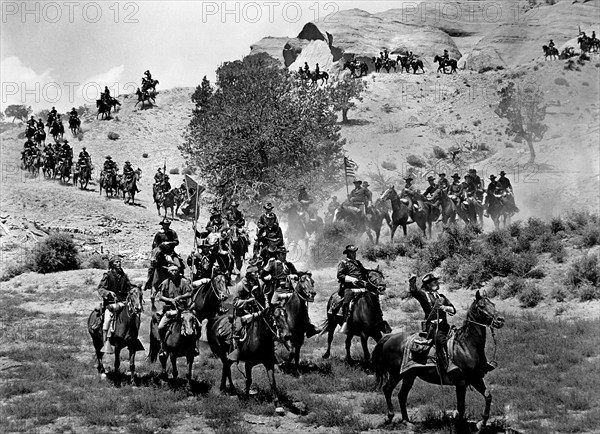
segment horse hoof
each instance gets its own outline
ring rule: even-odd
[[[384,422],[385,425],[388,425],[392,423],[394,417],[394,413],[390,413],[392,414],[388,414],[387,417]]]
[[[323,354],[322,357],[324,359],[328,359],[330,356],[330,354],[331,353],[327,352]]]
[[[275,409],[275,413],[280,416],[284,416],[285,415],[285,411],[283,407],[276,407]]]

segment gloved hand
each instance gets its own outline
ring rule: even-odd
[[[269,281],[273,278],[272,277],[271,275],[266,275],[263,279],[263,280],[268,281]]]

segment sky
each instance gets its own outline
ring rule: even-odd
[[[129,1],[115,2],[71,1],[41,2],[1,1],[0,50],[2,95],[0,107],[3,111],[9,104],[30,104],[35,111],[53,106],[62,111],[85,103],[94,104],[101,89],[108,85],[112,95],[135,92],[147,68],[160,83],[157,90],[183,86],[197,86],[205,75],[213,82],[219,64],[241,58],[250,52],[250,45],[267,36],[296,36],[307,22],[318,22],[336,11],[358,8],[373,13],[399,7],[404,1],[338,1],[334,2],[268,1]]]

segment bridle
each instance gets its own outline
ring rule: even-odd
[[[128,317],[141,314],[144,311],[143,306],[143,294],[138,287],[132,287],[129,292],[127,299],[127,303],[128,313],[127,312]],[[135,300],[134,298],[137,294],[140,298],[140,308],[139,312],[136,311],[135,304]],[[139,291],[139,294],[136,293]]]

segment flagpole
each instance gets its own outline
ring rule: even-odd
[[[347,157],[344,157],[344,174],[345,182],[346,186],[347,196],[349,195],[349,188],[347,180],[347,165],[348,165],[347,161]]]

